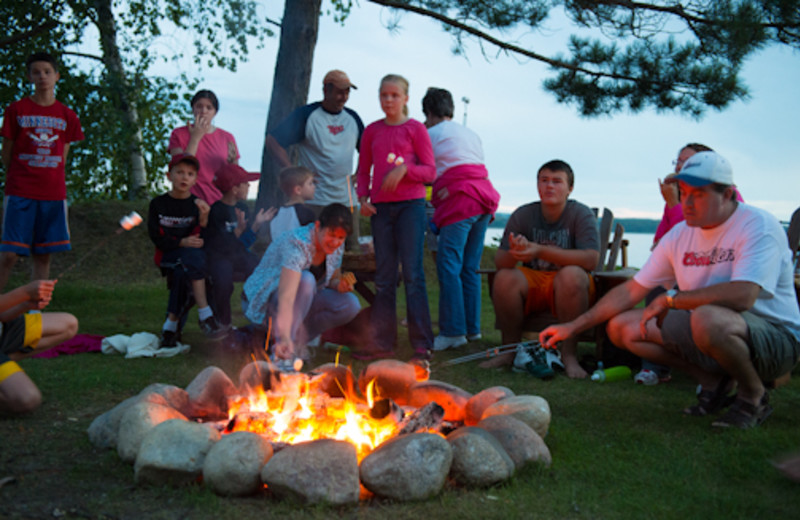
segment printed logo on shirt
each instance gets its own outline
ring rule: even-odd
[[[181,217],[165,215],[159,215],[159,223],[162,227],[169,228],[183,228],[193,226],[195,221],[195,217],[191,216],[185,217]]]
[[[693,252],[688,252],[684,253],[683,262],[683,266],[691,266],[704,267],[729,262],[733,262],[735,259],[735,253],[733,249],[717,248],[715,247],[709,251]]]
[[[335,136],[344,131],[344,126],[342,125],[328,125],[327,127],[330,133]]]

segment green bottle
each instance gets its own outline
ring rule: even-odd
[[[632,374],[631,370],[628,366],[623,365],[619,366],[611,367],[607,369],[599,368],[591,375],[591,380],[598,382],[609,382],[629,379]]]

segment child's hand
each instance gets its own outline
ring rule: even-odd
[[[293,341],[289,338],[277,338],[273,346],[273,350],[275,358],[280,359],[294,359],[294,345]]]
[[[246,216],[244,211],[237,207],[234,208],[237,220],[237,227],[235,233],[238,237],[246,228]]]
[[[35,280],[25,286],[30,303],[32,303],[31,308],[43,309],[51,300],[56,280]]]
[[[401,181],[406,174],[408,170],[405,164],[401,164],[394,167],[384,178],[381,187],[381,191],[395,191]]]
[[[336,288],[338,292],[343,293],[352,291],[357,280],[353,272],[344,272],[341,276],[338,286]]]
[[[195,201],[196,206],[197,206],[201,216],[206,215],[210,212],[210,207],[207,202],[199,198],[196,198]]]
[[[377,213],[377,208],[371,203],[367,201],[361,201],[360,213],[364,216],[369,217]]]
[[[278,207],[271,207],[268,209],[261,208],[254,218],[253,223],[253,232],[257,231],[260,226],[266,222],[270,221],[274,218],[278,211]]]
[[[179,243],[179,247],[196,248],[202,248],[204,243],[203,239],[197,234],[195,234],[183,238]]]

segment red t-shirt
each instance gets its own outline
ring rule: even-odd
[[[49,106],[41,106],[26,97],[9,105],[5,112],[1,134],[3,138],[12,141],[12,155],[6,178],[5,194],[40,200],[66,200],[64,149],[67,144],[85,139],[76,113],[58,101]]]

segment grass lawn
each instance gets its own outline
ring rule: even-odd
[[[523,374],[481,370],[473,363],[441,368],[436,362],[499,344],[490,302],[484,298],[484,339],[460,350],[436,355],[433,376],[473,392],[495,385],[505,385],[518,394],[537,394],[549,400],[553,418],[546,441],[554,457],[551,468],[529,467],[500,487],[478,490],[447,488],[439,497],[423,502],[403,503],[375,500],[346,508],[302,507],[261,496],[246,498],[220,498],[201,486],[178,489],[134,486],[132,467],[120,460],[114,451],[96,450],[85,433],[93,418],[154,382],[185,386],[209,363],[222,367],[234,380],[245,359],[220,356],[200,335],[192,312],[184,338],[194,349],[187,355],[166,359],[137,359],[91,354],[25,360],[21,364],[43,391],[44,405],[30,416],[0,418],[0,481],[11,476],[15,480],[0,486],[0,518],[331,518],[434,518],[438,519],[499,518],[632,518],[797,518],[800,510],[800,487],[777,474],[768,461],[800,448],[800,376],[771,394],[775,411],[763,426],[750,431],[719,431],[710,427],[711,419],[684,417],[679,411],[693,401],[694,383],[678,373],[670,384],[642,388],[628,381],[604,384],[569,380],[561,375],[546,383]],[[166,303],[166,290],[150,260],[152,249],[141,227],[111,240],[61,277],[50,310],[67,310],[80,318],[81,332],[106,335],[144,331],[159,332]],[[145,214],[140,204],[108,203],[72,209],[71,221],[76,251],[54,257],[53,275],[59,274],[114,230],[117,220],[133,207]],[[438,289],[434,272],[428,265],[428,285],[432,315],[436,321]],[[26,266],[20,266],[8,286],[13,287],[27,280]],[[322,352],[315,361],[330,361],[332,354]],[[589,354],[594,345],[584,344],[580,348]],[[356,372],[365,364],[352,363]],[[239,313],[235,323],[245,323]]]

